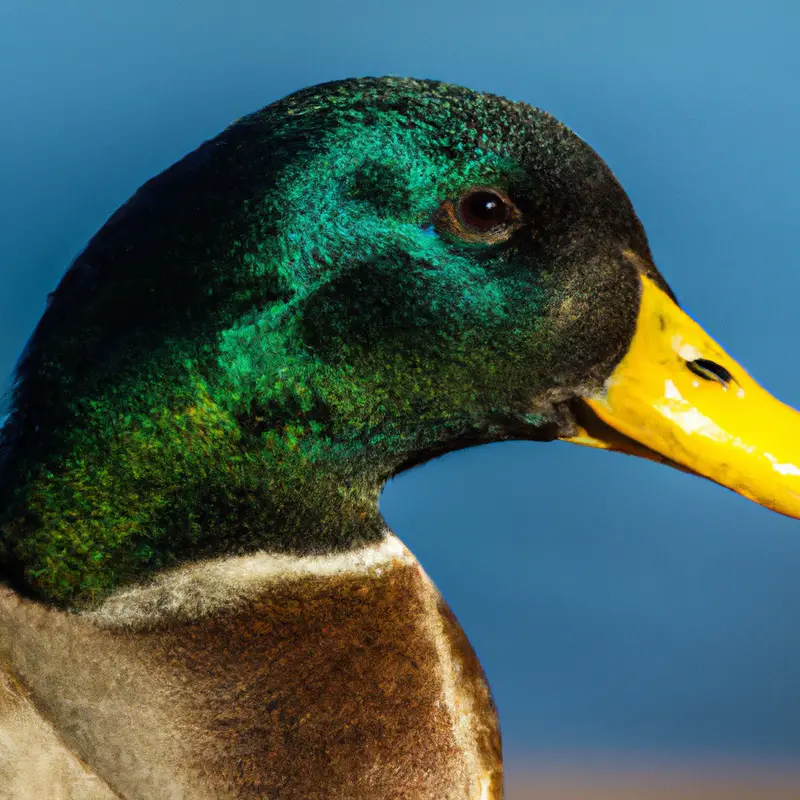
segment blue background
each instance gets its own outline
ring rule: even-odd
[[[393,74],[439,78],[538,104],[565,121],[601,153],[626,187],[649,234],[656,261],[689,311],[779,397],[800,405],[800,358],[796,349],[800,139],[800,14],[796,2],[517,2],[235,2],[143,0],[133,3],[0,1],[0,375],[7,376],[59,276],[95,230],[140,184],[236,118],[307,84],[356,75]],[[381,502],[389,523],[417,554],[455,610],[485,665],[499,705],[509,761],[609,754],[656,758],[800,760],[800,524],[772,514],[716,486],[649,463],[560,444],[512,443],[456,453],[400,476],[389,485]]]

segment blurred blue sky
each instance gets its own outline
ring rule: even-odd
[[[357,75],[396,74],[438,78],[530,102],[560,117],[600,152],[626,187],[648,231],[657,263],[687,309],[780,398],[800,406],[797,221],[800,217],[800,6],[795,2],[525,2],[277,2],[142,0],[132,3],[0,1],[0,374],[5,377],[42,311],[46,294],[95,230],[140,184],[235,119],[307,84]],[[512,443],[459,452],[402,475],[389,485],[381,503],[389,523],[420,558],[456,612],[486,667],[500,709],[507,753],[512,761],[554,752],[616,752],[661,758],[800,760],[800,524],[771,514],[716,486],[649,463],[560,444]]]

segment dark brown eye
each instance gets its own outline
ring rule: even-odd
[[[484,186],[473,186],[458,197],[444,200],[433,222],[438,231],[474,244],[495,244],[508,240],[523,222],[522,215],[513,202],[502,190]]]
[[[509,209],[504,199],[496,193],[489,190],[476,190],[468,194],[461,199],[458,208],[459,217],[464,226],[478,232],[487,232],[500,227],[506,222],[509,216]]]

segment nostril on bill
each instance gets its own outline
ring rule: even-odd
[[[723,366],[711,360],[702,358],[691,360],[686,362],[688,368],[695,374],[705,380],[716,381],[725,386],[734,380],[730,372]]]

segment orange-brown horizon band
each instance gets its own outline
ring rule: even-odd
[[[766,507],[795,518],[800,518],[800,414],[768,393],[650,279],[641,274],[642,294],[636,328],[628,350],[599,394],[585,398],[585,403],[603,424],[586,423],[586,427],[565,441],[624,452],[666,462],[710,479]],[[722,366],[722,378],[702,377],[704,360]]]

